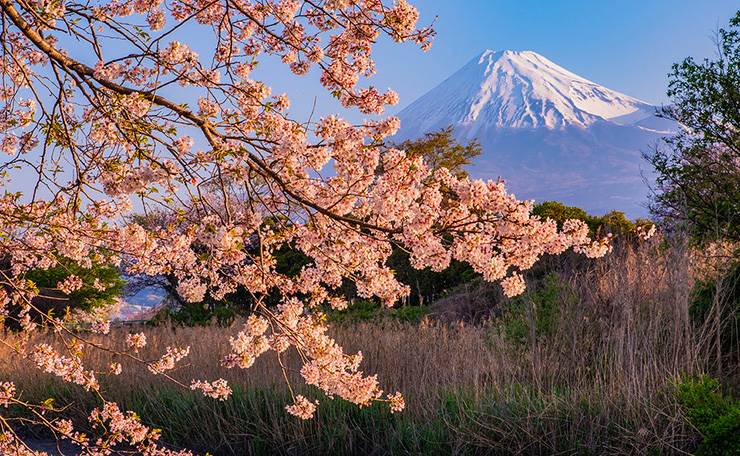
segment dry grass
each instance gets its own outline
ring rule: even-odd
[[[140,413],[143,420],[165,428],[165,437],[172,443],[223,454],[639,454],[652,451],[664,454],[685,454],[695,446],[697,434],[687,426],[673,397],[672,381],[683,372],[704,372],[710,365],[711,329],[692,326],[688,311],[693,280],[685,245],[624,244],[610,257],[591,263],[589,272],[560,275],[556,311],[551,314],[547,331],[537,331],[537,292],[524,296],[525,310],[516,318],[533,329],[525,343],[513,344],[506,331],[513,320],[495,319],[479,325],[424,322],[418,325],[384,322],[363,323],[334,329],[334,337],[349,352],[363,350],[365,372],[377,373],[382,386],[389,391],[402,390],[407,400],[407,412],[391,416],[383,405],[363,409],[324,397],[316,419],[305,423],[288,416],[282,408],[290,401],[282,373],[268,353],[249,370],[224,370],[218,359],[228,352],[228,337],[241,329],[239,321],[228,328],[174,328],[165,326],[115,329],[110,340],[121,342],[127,332],[143,330],[149,341],[143,356],[156,360],[166,346],[191,346],[188,364],[172,374],[181,381],[227,379],[235,389],[235,398],[224,404],[174,389],[165,379],[151,375],[145,367],[124,363],[123,375],[102,380],[106,397]],[[4,377],[20,378],[26,397],[38,399],[50,396],[74,403],[70,410],[81,421],[96,399],[74,387],[63,386],[5,351],[0,351]],[[87,364],[102,369],[110,360],[98,351],[85,349]],[[301,393],[320,399],[318,391],[299,386]],[[39,334],[32,342],[54,340],[55,334]],[[297,369],[297,357],[287,358],[287,365]],[[291,378],[301,384],[294,372]]]

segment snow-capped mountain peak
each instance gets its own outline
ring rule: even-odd
[[[404,128],[410,127],[419,132],[434,130],[442,120],[463,125],[468,132],[475,132],[482,128],[538,128],[543,127],[554,129],[570,126],[587,127],[598,121],[608,120],[620,124],[631,124],[654,114],[656,108],[644,102],[601,86],[564,69],[538,54],[530,51],[493,51],[487,50],[472,60],[449,78],[413,103],[399,114],[405,123]],[[444,107],[437,104],[440,99],[446,99]]]

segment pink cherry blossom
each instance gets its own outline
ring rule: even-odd
[[[295,403],[291,405],[285,407],[288,412],[289,413],[302,419],[308,419],[312,418],[314,413],[316,409],[317,401],[313,402],[309,402],[306,398],[301,395],[297,395],[295,399]]]

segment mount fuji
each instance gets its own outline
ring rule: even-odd
[[[615,209],[623,211],[631,218],[647,216],[645,204],[649,190],[644,181],[651,179],[649,165],[641,157],[641,152],[660,139],[675,133],[678,127],[675,123],[655,116],[657,107],[599,85],[570,72],[534,52],[485,51],[400,112],[401,130],[393,139],[397,141],[417,138],[450,125],[455,126],[455,136],[462,139],[478,138],[483,147],[483,153],[469,170],[472,177],[494,179],[500,176],[507,181],[507,188],[521,198],[541,201],[554,200],[581,207],[590,213],[600,215]]]

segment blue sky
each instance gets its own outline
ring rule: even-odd
[[[557,64],[596,83],[654,104],[669,103],[665,94],[671,65],[689,56],[699,59],[715,57],[716,49],[711,39],[718,28],[726,26],[740,6],[736,0],[626,0],[614,1],[592,0],[409,0],[420,10],[420,24],[428,24],[437,16],[435,27],[438,34],[431,49],[425,53],[412,44],[380,43],[375,52],[378,73],[367,82],[380,88],[391,87],[401,95],[400,105],[388,109],[388,114],[394,114],[445,79],[483,50],[529,50],[537,52]],[[276,92],[286,92],[293,99],[294,113],[300,118],[310,112],[316,91],[307,90],[308,82],[287,78],[277,81],[265,76],[265,81],[272,84]],[[315,117],[340,112],[342,107],[322,95],[318,99]],[[349,120],[358,121],[364,116],[350,113]]]

